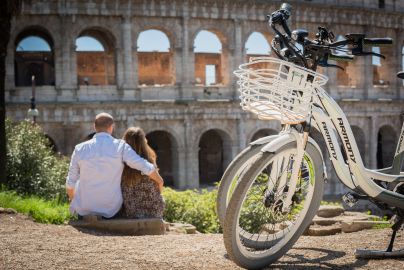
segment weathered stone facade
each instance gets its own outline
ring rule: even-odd
[[[115,1],[97,0],[79,1],[54,0],[30,1],[23,1],[22,12],[13,22],[11,40],[7,53],[6,97],[8,117],[18,120],[26,118],[32,88],[25,86],[16,86],[15,71],[16,45],[24,36],[39,32],[46,37],[52,49],[54,64],[54,83],[36,87],[37,106],[40,112],[38,121],[61,153],[69,156],[76,144],[82,141],[92,130],[92,124],[95,114],[104,111],[111,113],[116,119],[116,135],[121,136],[126,128],[134,125],[143,127],[152,145],[156,145],[162,172],[177,188],[191,188],[200,186],[199,178],[204,184],[216,179],[235,155],[257,136],[270,134],[280,129],[279,122],[258,121],[255,116],[240,109],[235,77],[230,73],[248,58],[244,44],[252,32],[260,32],[270,41],[273,34],[267,25],[265,15],[279,8],[281,1],[177,0],[123,0]],[[305,28],[314,33],[319,25],[328,27],[337,35],[356,32],[378,37],[388,36],[394,38],[394,46],[380,49],[389,58],[381,61],[381,66],[372,66],[371,57],[362,57],[351,63],[345,64],[346,72],[333,69],[321,69],[330,79],[327,89],[345,111],[353,128],[366,165],[371,168],[385,166],[390,162],[386,156],[392,155],[403,119],[401,114],[404,110],[404,84],[395,78],[395,73],[402,69],[402,50],[404,43],[404,2],[396,0],[377,1],[369,0],[314,0],[310,1],[289,1],[294,7],[290,28]],[[83,72],[96,73],[97,69],[88,71],[75,50],[75,39],[84,34],[99,35],[106,40],[106,54],[107,68],[114,67],[112,71],[100,69],[104,77],[97,86],[78,76]],[[137,38],[141,32],[150,29],[158,29],[168,36],[170,43],[169,54],[137,53]],[[205,56],[194,53],[193,42],[199,30],[208,30],[216,34],[222,43],[222,50],[219,56]],[[212,62],[219,68],[215,86],[205,86],[196,80],[196,73],[203,73],[200,68],[201,61]],[[344,187],[332,176],[326,190],[326,194],[341,194]],[[146,68],[138,63],[150,63],[163,57],[168,64],[163,68]],[[168,70],[171,74],[157,74],[154,82],[149,73],[153,70]]]

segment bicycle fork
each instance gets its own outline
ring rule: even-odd
[[[303,134],[300,133],[293,129],[292,130],[292,134],[294,135],[296,142],[296,148],[297,152],[295,157],[293,161],[293,166],[292,171],[289,182],[288,189],[286,197],[283,202],[282,211],[285,212],[289,211],[292,204],[292,200],[299,178],[299,174],[303,160],[306,147],[308,140],[310,128],[310,124],[305,122]]]

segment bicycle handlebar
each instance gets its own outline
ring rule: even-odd
[[[363,40],[363,44],[365,45],[380,46],[387,45],[391,45],[393,44],[393,40],[390,38],[364,38]]]
[[[287,21],[291,15],[292,6],[288,4],[284,3],[280,9],[268,15],[268,21],[271,28],[275,31],[276,35],[271,44],[272,49],[280,59],[288,61],[313,70],[315,71],[318,65],[325,66],[342,68],[336,65],[328,64],[328,59],[349,61],[354,59],[354,56],[363,56],[370,55],[385,58],[383,55],[362,50],[364,46],[380,46],[391,45],[394,41],[390,38],[366,38],[364,34],[347,34],[345,40],[334,41],[334,34],[323,27],[318,27],[318,31],[314,40],[308,40],[308,31],[301,29],[295,30],[291,32],[287,24]],[[303,47],[303,51],[298,49],[298,44]],[[336,53],[337,51],[343,52],[346,54]],[[279,26],[284,30],[277,29]]]

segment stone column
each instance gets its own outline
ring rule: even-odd
[[[240,152],[245,148],[247,143],[245,133],[245,124],[246,118],[245,120],[245,116],[242,112],[239,119],[237,119],[237,124],[238,142],[238,152]]]
[[[325,90],[331,95],[338,98],[340,97],[338,91],[337,71],[337,68],[324,68],[325,72],[325,75],[329,78],[328,82],[325,86]],[[330,61],[330,64],[338,64],[334,61]],[[337,94],[338,92],[338,96]]]
[[[370,136],[369,141],[369,152],[370,159],[368,164],[370,165],[370,169],[377,169],[377,155],[378,135],[378,129],[376,129],[377,117],[375,116],[371,116],[373,117],[369,117],[369,132]]]
[[[77,61],[75,49],[76,49],[75,42],[77,37],[73,34],[71,29],[72,21],[73,20],[70,16],[66,16],[61,18],[61,31],[60,56],[60,60],[58,60],[58,65],[61,71],[61,81],[58,85],[58,94],[57,101],[71,100],[75,99],[76,93],[77,88],[78,90],[77,78],[77,74],[76,61]]]
[[[7,53],[5,67],[5,71],[6,75],[5,80],[5,86],[6,100],[8,100],[9,89],[10,90],[15,88],[15,77],[16,75],[14,70],[15,70],[14,64],[15,52],[14,42],[9,42],[7,48]],[[11,36],[10,40],[14,40],[16,38],[13,36]],[[13,20],[13,25],[15,22],[15,20]],[[13,26],[12,29],[14,28]]]
[[[61,88],[69,88],[71,83],[71,76],[70,65],[71,57],[70,59],[71,53],[71,44],[68,39],[67,34],[64,34],[63,37],[64,42],[62,42],[62,81]]]
[[[188,15],[184,15],[182,19],[182,63],[181,86],[182,89],[181,94],[181,98],[184,99],[191,98],[192,94],[189,88],[193,85],[195,74],[195,69],[194,56],[192,39],[190,42],[189,31],[189,19]],[[187,91],[184,91],[184,87]]]
[[[78,87],[78,82],[77,63],[77,58],[76,49],[75,40],[72,40],[70,43],[70,82],[72,86],[72,88],[77,89]]]
[[[71,29],[72,27],[73,18],[70,16],[63,16],[61,19],[61,41],[60,45],[61,53],[61,81],[60,88],[63,90],[70,90],[76,88],[73,82],[73,76],[77,77],[77,73],[72,74],[72,70],[71,66],[73,62],[77,61],[75,53],[75,42],[77,37],[73,34]]]
[[[177,175],[178,179],[175,179],[175,187],[179,189],[186,189],[187,187],[188,176],[187,169],[187,157],[186,148],[184,147],[180,147],[176,150],[178,151],[177,161],[178,159],[178,168],[177,166],[178,171]]]
[[[122,42],[123,74],[123,78],[122,89],[127,90],[125,89],[133,90],[136,84],[132,58],[133,57],[132,48],[132,37],[131,30],[132,32],[131,22],[131,18],[128,16],[124,16],[121,26],[122,34]]]
[[[186,187],[191,188],[199,188],[199,166],[198,155],[199,147],[194,145],[193,146],[192,125],[192,120],[187,115],[184,121],[185,152],[186,166]]]
[[[233,97],[234,99],[238,99],[237,85],[237,81],[233,76],[232,72],[237,69],[238,69],[239,65],[245,62],[245,50],[243,50],[244,45],[243,47],[242,25],[242,21],[238,19],[234,19],[234,49],[232,52],[231,59],[233,59],[233,62],[231,66],[230,73],[229,81],[232,82],[231,88],[232,86],[233,90]]]
[[[174,78],[173,80],[175,85],[177,86],[178,92],[174,98],[179,99],[177,98],[181,99],[183,95],[183,78],[184,74],[183,57],[183,49],[181,45],[179,44],[175,44],[175,48],[171,48],[170,50],[172,54],[172,59],[173,63],[172,64],[174,71],[172,69],[171,71],[173,74]]]
[[[396,84],[392,87],[395,87],[395,97],[396,99],[400,99],[401,95],[401,90],[403,87],[403,80],[399,79],[396,77],[396,73],[403,70],[404,69],[403,64],[403,40],[402,36],[404,33],[404,31],[397,29],[396,28],[396,33],[395,52],[394,59],[390,59],[391,62],[392,60],[393,68],[393,72],[394,78],[393,76],[393,81]]]

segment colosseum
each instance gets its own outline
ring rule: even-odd
[[[32,93],[31,78],[35,76],[36,103],[39,113],[37,120],[54,145],[54,149],[64,155],[70,155],[75,146],[91,133],[94,116],[103,111],[111,113],[116,119],[115,136],[120,137],[128,126],[141,126],[146,131],[149,143],[157,150],[159,166],[167,184],[179,189],[194,188],[211,184],[218,180],[231,159],[251,141],[280,130],[279,122],[258,120],[253,114],[240,110],[236,79],[231,72],[252,56],[272,54],[270,50],[256,51],[251,49],[257,41],[268,47],[273,35],[266,22],[266,15],[280,7],[281,1],[259,0],[119,0],[115,1],[99,0],[24,0],[21,13],[12,21],[12,34],[7,53],[6,96],[8,117],[17,121],[26,118]],[[338,102],[348,116],[365,163],[370,168],[387,167],[391,162],[403,120],[404,104],[404,85],[394,75],[402,69],[404,58],[404,0],[289,0],[293,7],[293,14],[290,20],[291,29],[304,28],[314,34],[318,26],[324,26],[332,30],[338,39],[347,33],[365,33],[370,37],[390,37],[394,39],[394,46],[368,48],[386,55],[386,61],[364,56],[353,62],[337,63],[345,69],[321,69],[330,79],[326,89]],[[168,50],[156,51],[144,49],[143,38],[151,29],[168,40]],[[341,194],[345,190],[328,165],[329,180],[324,193],[330,195]],[[209,33],[220,46],[216,51],[204,51],[197,36],[202,32]],[[24,47],[26,38],[35,38],[46,44],[44,49],[37,50]],[[92,50],[79,48],[77,40],[84,37],[92,39],[98,46]],[[312,134],[319,139],[319,134]]]

